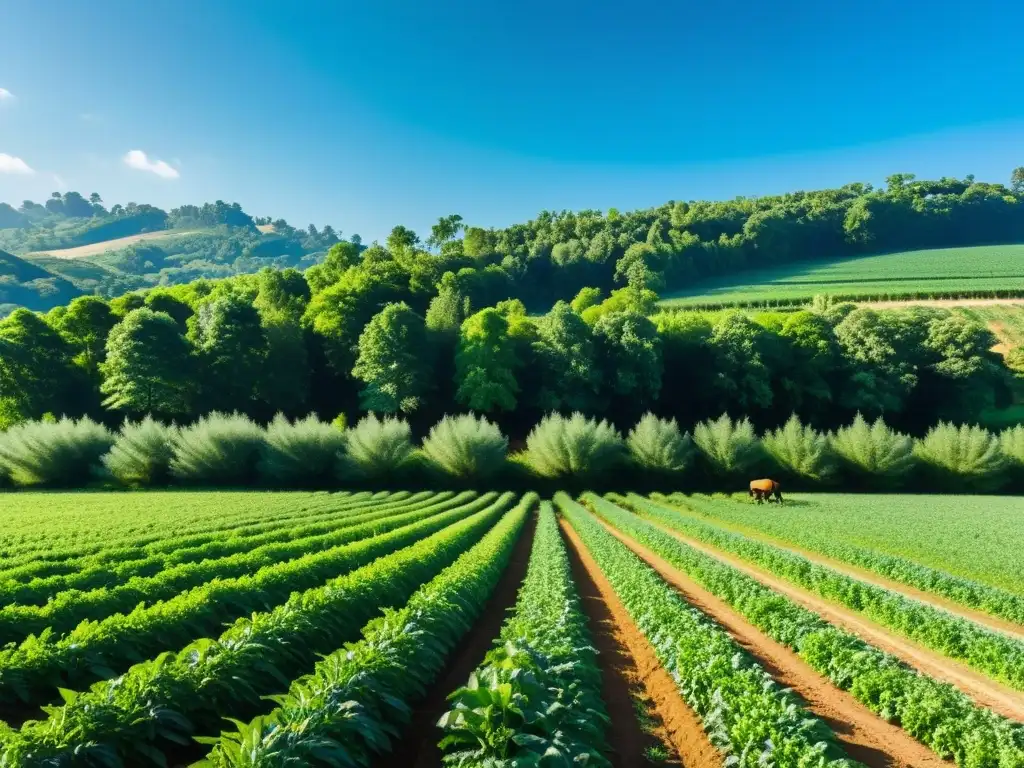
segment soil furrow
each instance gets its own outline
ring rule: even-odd
[[[507,566],[481,614],[470,631],[452,652],[447,666],[419,703],[414,707],[410,722],[405,727],[392,752],[380,755],[374,764],[376,768],[391,768],[395,766],[411,766],[415,768],[436,768],[441,765],[441,753],[437,745],[444,734],[435,725],[449,707],[447,696],[467,682],[471,673],[480,665],[493,646],[510,611],[515,606],[519,590],[526,575],[536,526],[536,512],[529,516]]]
[[[695,519],[747,537],[761,541],[789,552],[863,582],[901,594],[909,598],[929,605],[985,627],[990,630],[1024,641],[1024,628],[1019,624],[969,607],[939,595],[888,578],[877,573],[798,546],[747,527],[694,515]],[[657,502],[663,506],[678,506],[669,502]],[[672,534],[678,533],[672,529],[665,529]]]
[[[731,554],[692,539],[681,533],[662,526],[657,527],[688,545],[733,567],[819,615],[830,623],[855,634],[866,642],[894,656],[922,673],[955,686],[977,703],[1011,719],[1024,723],[1024,695],[985,676],[956,661],[899,636],[878,624],[850,609],[820,597]]]
[[[660,663],[653,647],[634,623],[605,576],[570,526],[563,520],[559,521],[569,544],[568,549],[574,577],[581,594],[601,657],[603,694],[612,721],[606,734],[612,751],[611,759],[615,768],[638,768],[649,764],[642,754],[652,740],[639,728],[630,695],[631,680],[639,682],[662,720],[665,740],[678,754],[685,768],[699,768],[723,765],[723,757],[710,742],[699,718],[683,700],[672,678]]]
[[[744,617],[656,554],[602,521],[606,528],[653,568],[693,606],[714,620],[782,686],[791,689],[803,699],[808,710],[825,721],[835,733],[839,742],[849,756],[871,768],[950,768],[954,763],[940,758],[897,726],[887,722],[873,713],[849,694],[839,689],[812,668],[790,649],[767,636],[747,622]]]

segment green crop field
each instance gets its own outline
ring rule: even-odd
[[[691,288],[662,297],[662,306],[677,307],[735,304],[798,303],[819,294],[828,294],[843,298],[872,299],[934,298],[1024,294],[1024,244],[911,251],[830,261],[826,260],[791,264],[771,269],[749,270],[696,283]]]
[[[611,758],[658,765],[851,768],[867,742],[880,764],[921,764],[941,758],[975,768],[1019,768],[1024,758],[1024,568],[1024,500],[997,497],[797,494],[780,508],[726,497],[556,493],[551,501],[528,492],[175,492],[7,493],[0,539],[0,766],[332,766],[612,765]],[[883,589],[830,565],[835,558],[890,578],[896,587]],[[954,686],[947,675],[964,664],[977,674]],[[946,601],[946,611],[915,598],[922,590]],[[900,639],[913,641],[917,652],[901,651]]]

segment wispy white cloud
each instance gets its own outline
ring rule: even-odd
[[[15,100],[15,95],[8,90],[4,88],[0,87],[0,104],[7,102],[11,102]]]
[[[5,153],[0,153],[0,173],[18,175],[31,175],[36,172],[22,159]]]
[[[180,177],[179,171],[164,161],[153,158],[149,158],[145,152],[141,150],[131,150],[124,156],[123,160],[126,165],[134,169],[153,173],[158,176],[168,179],[175,179]]]
[[[67,191],[68,187],[67,183],[60,175],[56,173],[52,173],[51,176],[55,185],[59,191]]]

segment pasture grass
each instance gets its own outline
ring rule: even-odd
[[[909,294],[917,294],[919,298],[940,297],[944,294],[995,291],[1024,291],[1024,244],[1013,244],[910,251],[859,257],[801,262],[770,268],[743,271],[701,281],[684,290],[665,295],[659,303],[663,306],[677,308],[715,304],[750,304],[809,300],[819,294],[865,299],[905,298]]]
[[[815,551],[832,542],[839,541],[896,556],[1024,595],[1024,498],[1004,496],[884,494],[787,494],[784,506],[755,505],[745,497],[728,498],[693,496],[686,499],[687,507],[730,528],[763,533],[775,539]]]

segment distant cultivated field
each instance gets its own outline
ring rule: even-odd
[[[912,251],[830,261],[805,262],[760,270],[751,270],[700,282],[688,289],[664,297],[661,303],[667,306],[680,307],[719,304],[797,303],[822,293],[847,299],[938,298],[995,292],[1024,293],[1024,244]]]
[[[77,247],[37,252],[28,256],[41,256],[45,255],[63,259],[75,259],[99,254],[124,248],[143,241],[160,240],[170,238],[196,234],[198,230],[167,230],[155,232],[146,233],[119,238]]]

